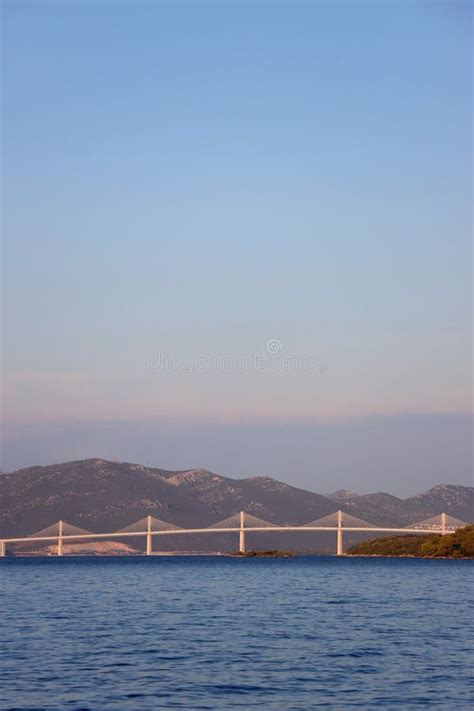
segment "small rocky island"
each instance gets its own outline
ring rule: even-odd
[[[287,558],[293,557],[293,553],[290,551],[268,550],[252,550],[244,553],[239,551],[232,553],[232,556],[241,557],[248,557],[252,558],[256,557]]]
[[[403,556],[433,558],[474,558],[474,525],[469,525],[451,534],[443,535],[438,534],[428,535],[404,535],[385,538],[378,538],[362,542],[348,549],[347,554],[357,556]]]

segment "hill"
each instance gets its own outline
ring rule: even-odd
[[[342,507],[345,511],[365,520],[388,526],[407,525],[430,511],[438,513],[445,512],[461,520],[472,522],[474,515],[474,487],[468,487],[456,485],[445,485],[441,484],[433,487],[426,492],[404,499],[382,492],[360,495],[352,494],[346,491],[340,491],[330,496],[333,500]]]
[[[321,495],[296,488],[267,477],[232,479],[201,469],[170,471],[135,464],[112,462],[99,459],[91,459],[48,466],[23,469],[1,477],[0,484],[0,530],[3,535],[14,535],[36,531],[62,518],[76,525],[96,531],[115,530],[148,514],[185,527],[206,526],[241,510],[273,522],[302,523],[333,512],[335,507],[332,501]]]

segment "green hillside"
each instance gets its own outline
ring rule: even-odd
[[[362,542],[348,549],[348,555],[410,556],[429,557],[474,558],[474,525],[469,525],[453,533],[445,535],[435,534],[429,536],[423,535],[411,535],[386,538],[379,538]]]

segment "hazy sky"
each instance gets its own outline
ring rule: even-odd
[[[236,475],[268,474],[318,490],[344,487],[409,491],[440,481],[469,482],[471,469],[471,211],[471,3],[451,2],[3,2],[3,370],[4,469],[89,456],[112,456],[168,467],[205,466]]]

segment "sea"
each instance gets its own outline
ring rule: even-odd
[[[472,595],[474,572],[472,561],[351,557],[235,558],[225,556],[5,558],[0,561],[0,706],[2,710],[109,709],[267,709],[278,711],[317,709],[470,709],[473,702],[472,657],[474,608]]]

